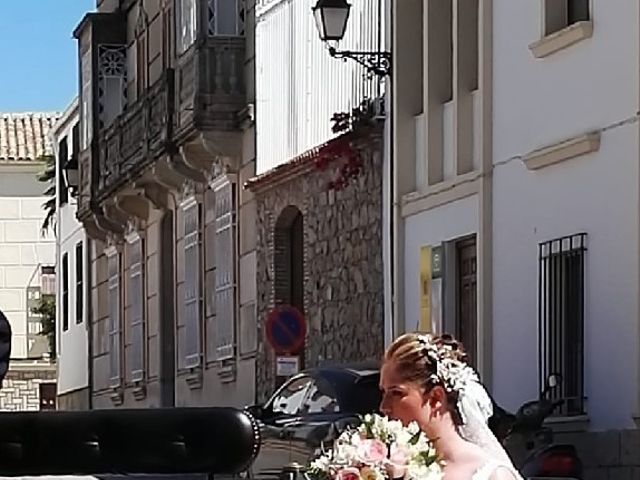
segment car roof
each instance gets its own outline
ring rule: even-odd
[[[378,377],[380,371],[378,362],[364,362],[341,364],[321,366],[306,370],[304,373],[313,377],[319,377],[332,378],[341,377],[345,379],[350,376],[349,380],[356,382],[366,379],[372,379]]]

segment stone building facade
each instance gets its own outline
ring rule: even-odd
[[[32,364],[25,368],[20,365],[14,366],[7,374],[2,383],[2,394],[0,398],[0,411],[29,411],[50,410],[56,408],[56,368],[48,362],[42,362],[38,364]]]
[[[245,235],[245,225],[254,225],[252,204],[238,185],[255,175],[254,88],[254,0],[96,0],[97,11],[87,13],[73,34],[78,41],[80,125],[80,150],[78,156],[77,216],[87,234],[89,258],[89,371],[92,408],[144,408],[186,406],[244,406],[254,402],[254,350],[242,332],[255,330],[253,241]]]
[[[362,171],[343,188],[337,190],[328,187],[340,166],[335,162],[322,169],[317,167],[322,148],[316,148],[249,181],[245,186],[254,192],[257,206],[257,280],[258,354],[256,365],[256,391],[259,402],[271,394],[276,385],[274,352],[265,340],[264,324],[270,310],[277,304],[291,304],[303,312],[307,325],[307,337],[302,355],[302,368],[337,362],[344,363],[378,359],[383,350],[382,257],[381,221],[382,209],[382,160],[380,143],[374,135],[358,141],[362,165]],[[331,147],[348,139],[343,136],[324,144]]]

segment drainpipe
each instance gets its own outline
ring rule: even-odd
[[[385,345],[389,345],[396,335],[394,312],[396,311],[395,302],[395,266],[396,262],[395,235],[397,227],[394,168],[394,137],[393,92],[392,77],[389,75],[385,91],[386,105],[385,139],[383,156],[387,161],[382,163],[385,167],[382,177],[387,179],[386,186],[383,180],[383,264],[384,270],[383,274],[384,282],[384,334]],[[392,42],[394,31],[394,15],[393,0],[385,0],[386,28],[386,42],[387,50],[392,51]]]

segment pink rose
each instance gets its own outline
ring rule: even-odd
[[[336,476],[336,480],[361,480],[359,469],[352,467],[347,467],[338,471]]]
[[[375,439],[364,439],[358,447],[358,455],[363,462],[370,464],[379,463],[385,461],[387,458],[387,447],[382,441]]]
[[[401,446],[394,446],[391,451],[390,460],[393,463],[399,466],[405,466],[408,462],[409,456],[409,452],[405,447]]]
[[[409,452],[403,447],[394,446],[392,449],[389,461],[386,466],[387,472],[391,479],[396,479],[404,477],[406,473],[407,469],[407,465],[409,458]]]

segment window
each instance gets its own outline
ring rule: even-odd
[[[185,367],[190,368],[200,366],[201,345],[200,311],[201,307],[200,278],[201,274],[200,249],[200,204],[193,200],[183,205],[184,225],[184,240],[185,258],[184,262],[185,274],[184,297],[185,333]]]
[[[84,284],[83,280],[84,274],[83,247],[83,242],[78,242],[75,250],[76,260],[76,267],[75,271],[76,285],[75,299],[76,303],[75,309],[76,313],[76,324],[80,324],[83,322],[84,308],[83,310],[84,302]]]
[[[275,282],[275,303],[292,305],[304,313],[304,263],[303,216],[299,209],[294,206],[288,206],[282,212],[276,222],[274,234],[275,251],[274,256]]]
[[[82,131],[81,146],[82,150],[89,148],[92,135],[92,102],[91,79],[92,61],[91,51],[90,49],[83,53],[81,61],[81,80],[82,84],[81,97],[81,117]]]
[[[544,9],[545,31],[545,35],[549,35],[578,22],[590,20],[589,0],[545,0]]]
[[[58,168],[57,172],[58,178],[57,184],[58,186],[58,197],[61,205],[67,204],[68,198],[68,194],[67,187],[63,173],[65,165],[69,158],[68,145],[68,138],[64,136],[61,140],[58,145],[58,160],[57,158]]]
[[[127,92],[126,65],[126,46],[122,45],[108,45],[104,44],[99,46],[99,81],[100,87],[98,91],[99,95],[99,118],[101,128],[108,127],[117,116],[121,114],[126,105]]]
[[[336,395],[330,384],[325,380],[321,378],[317,378],[310,386],[303,407],[303,414],[332,414],[339,413],[340,409]]]
[[[147,49],[147,37],[145,33],[138,35],[136,42],[136,76],[137,98],[140,98],[143,94],[148,85],[148,72]]]
[[[205,333],[206,342],[205,351],[207,362],[213,362],[217,361],[217,341],[215,333],[216,329],[216,271],[215,273],[216,238],[215,197],[213,189],[207,189],[205,192],[204,226],[205,234],[204,257],[205,273],[205,316],[206,320]]]
[[[139,6],[138,16],[135,28],[136,70],[137,98],[140,98],[148,86],[148,34],[147,36],[149,20],[142,1]]]
[[[197,15],[196,0],[177,0],[177,22],[178,32],[176,36],[178,53],[181,54],[187,51],[191,45],[195,42],[197,29]]]
[[[41,278],[41,285],[40,287],[42,295],[55,295],[56,291],[56,275],[55,266],[42,266],[40,270]]]
[[[163,31],[162,30],[163,38],[163,66],[167,68],[171,67],[172,63],[174,47],[172,21],[173,21],[172,12],[170,5],[166,5],[162,11]]]
[[[73,126],[72,131],[72,156],[77,158],[78,154],[80,150],[80,125],[81,124],[77,123]]]
[[[121,342],[120,307],[121,303],[120,284],[120,255],[118,251],[111,248],[107,255],[108,283],[109,321],[109,338],[110,376],[111,386],[115,387],[121,385]]]
[[[208,32],[209,36],[243,36],[245,25],[245,9],[244,0],[208,0]]]
[[[215,259],[216,263],[215,274],[215,292],[216,326],[214,334],[216,345],[216,357],[218,361],[234,356],[235,319],[236,315],[235,284],[236,231],[235,226],[235,186],[232,182],[226,181],[214,188],[215,206]]]
[[[294,415],[300,412],[309,385],[312,380],[308,377],[299,377],[284,385],[280,391],[273,397],[271,404],[271,408],[274,413],[279,413],[289,415]]]
[[[562,377],[559,386],[550,392],[553,401],[565,400],[558,411],[559,415],[578,415],[584,413],[584,381],[583,376],[584,354],[584,274],[585,268],[586,234],[579,234],[544,242],[539,245],[539,288],[538,295],[540,388],[544,387],[550,374],[558,374]]]
[[[62,259],[62,319],[63,331],[67,331],[69,328],[69,272],[68,257],[68,253],[64,253]]]
[[[144,251],[143,240],[137,235],[135,235],[128,240],[129,280],[129,296],[130,306],[129,315],[130,327],[131,349],[129,370],[133,381],[138,382],[144,380],[144,277],[143,273],[144,259]]]

